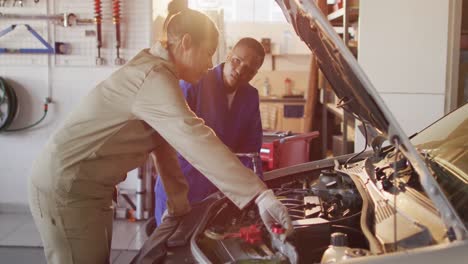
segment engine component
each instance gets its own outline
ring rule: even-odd
[[[340,232],[336,232],[331,235],[331,238],[330,245],[326,251],[324,253],[322,258],[321,263],[330,263],[337,262],[341,261],[344,257],[345,256],[345,252],[348,248],[348,243],[346,234]]]
[[[371,252],[369,250],[360,248],[350,248],[345,251],[345,259],[360,257],[367,256],[371,255]]]
[[[211,216],[207,221],[196,241],[197,245],[206,257],[213,263],[233,263],[244,260],[287,260],[291,263],[308,263],[320,262],[324,252],[328,247],[331,235],[338,232],[349,238],[350,246],[343,247],[341,257],[346,256],[345,251],[354,248],[368,248],[367,240],[360,229],[360,220],[362,201],[352,181],[345,174],[330,170],[324,170],[319,176],[298,178],[287,182],[282,182],[281,186],[273,189],[275,195],[281,203],[286,206],[293,221],[294,233],[284,241],[269,233],[262,223],[255,205],[251,205],[242,210],[237,209],[231,202],[227,201],[212,209]],[[252,226],[256,226],[259,233],[255,233],[255,239],[262,240],[257,243],[250,243],[245,239],[241,239],[241,229]],[[272,227],[274,233],[281,234],[283,231],[279,225]]]
[[[342,261],[347,259],[365,256],[371,255],[370,251],[365,249],[359,248],[348,248],[348,236],[344,233],[338,232],[331,234],[330,245],[324,253],[321,260],[321,263],[333,263]]]
[[[261,242],[262,242],[262,236],[261,231],[258,227],[257,225],[251,225],[247,227],[241,227],[238,232],[228,233],[217,233],[215,229],[214,228],[208,229],[204,232],[205,236],[214,240],[223,240],[229,238],[239,238],[248,243],[249,244],[257,244]]]

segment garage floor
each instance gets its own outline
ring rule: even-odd
[[[42,249],[42,245],[39,234],[35,226],[31,215],[26,213],[17,213],[13,214],[0,214],[0,256],[2,256],[2,263],[46,263]],[[141,247],[147,238],[143,226],[145,221],[133,222],[129,222],[125,220],[114,220],[113,235],[111,259],[110,263],[129,263],[133,257]]]

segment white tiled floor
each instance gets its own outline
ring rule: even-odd
[[[40,256],[43,260],[42,246],[41,239],[30,214],[19,214],[0,214],[0,251],[2,256],[9,256],[9,263],[27,263],[26,258],[35,261],[30,263],[37,263],[37,257]],[[132,222],[124,220],[114,220],[113,233],[111,263],[129,263],[129,262],[147,239],[144,229],[144,221]]]

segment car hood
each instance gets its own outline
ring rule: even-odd
[[[455,233],[458,239],[464,239],[468,234],[462,222],[432,176],[428,168],[391,113],[355,58],[318,7],[313,0],[276,0],[287,20],[293,27],[296,33],[315,55],[320,68],[340,100],[338,106],[351,113],[368,127],[373,128],[380,134],[380,138],[386,139],[406,156],[419,176],[421,184],[439,211],[449,231]]]

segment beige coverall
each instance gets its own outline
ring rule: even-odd
[[[178,83],[178,77],[165,49],[158,42],[150,49],[143,50],[130,61],[91,91],[65,121],[64,126],[53,135],[40,156],[34,164],[29,184],[29,200],[32,213],[42,239],[48,263],[108,263],[112,233],[112,213],[111,200],[114,186],[125,179],[126,173],[140,165],[146,160],[150,152],[154,152],[157,158],[157,166],[168,195],[168,211],[175,215],[186,213],[190,208],[186,198],[188,186],[180,170],[175,150],[179,152],[203,174],[207,176],[222,192],[240,208],[246,205],[266,187],[253,172],[244,167],[230,151],[200,119],[188,108]]]

